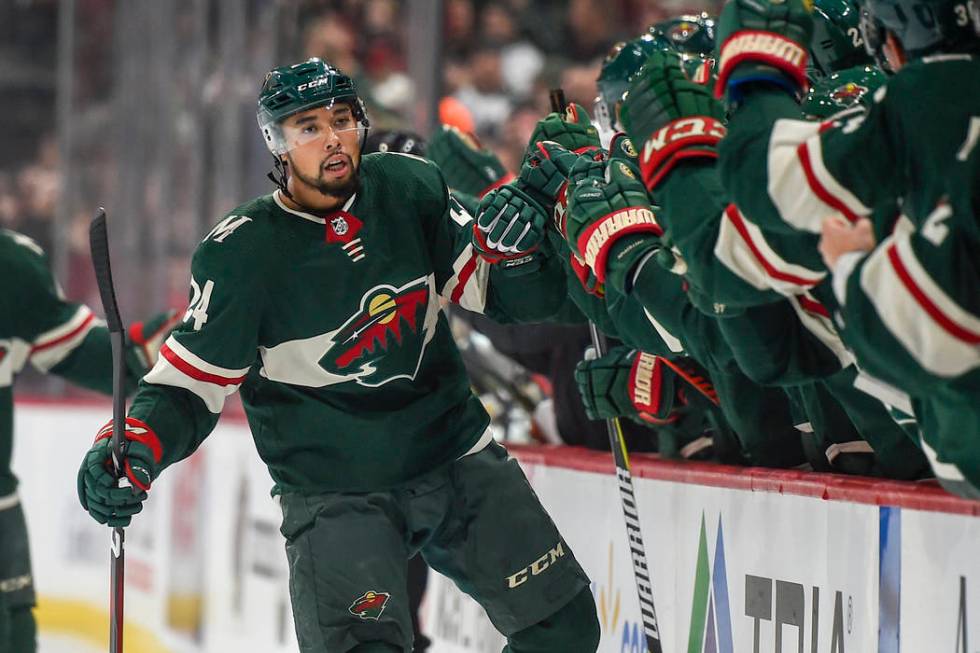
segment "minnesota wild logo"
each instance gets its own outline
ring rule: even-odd
[[[667,32],[667,37],[674,43],[682,44],[688,41],[701,30],[700,25],[696,23],[687,21],[682,21],[669,28]]]
[[[396,287],[385,284],[374,287],[362,296],[359,310],[346,321],[332,336],[332,344],[319,360],[319,365],[331,374],[350,377],[363,385],[376,386],[398,377],[413,378],[418,368],[424,348],[423,340],[428,337],[426,320],[429,306],[430,290],[426,277],[422,277],[401,287]]]
[[[338,319],[340,326],[322,325],[329,330],[285,341],[273,346],[259,348],[263,366],[259,373],[268,380],[308,387],[322,387],[353,382],[363,386],[376,387],[398,379],[413,380],[421,367],[426,348],[435,335],[440,313],[439,303],[435,299],[435,277],[431,273],[400,285],[379,284],[363,293],[357,303],[349,308],[354,313]]]
[[[390,597],[389,593],[383,592],[367,591],[349,606],[349,612],[353,615],[365,620],[378,620],[383,612]]]
[[[842,107],[850,107],[857,103],[868,92],[869,88],[853,82],[849,82],[831,91],[830,97],[834,103]]]

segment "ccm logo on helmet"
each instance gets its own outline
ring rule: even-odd
[[[297,85],[297,90],[301,92],[308,89],[311,89],[328,84],[332,81],[330,76],[324,76],[319,78],[303,84]]]

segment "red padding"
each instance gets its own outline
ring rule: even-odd
[[[910,482],[884,480],[833,474],[724,465],[704,462],[663,460],[655,454],[637,454],[631,454],[631,472],[634,477],[758,492],[766,492],[820,498],[825,500],[876,505],[885,505],[925,511],[980,516],[980,503],[949,494],[934,481]],[[517,445],[507,445],[507,449],[524,464],[534,464],[598,474],[615,474],[615,467],[610,453],[565,446],[554,447]]]

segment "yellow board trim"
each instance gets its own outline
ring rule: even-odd
[[[34,611],[40,633],[46,632],[70,634],[97,647],[108,648],[109,623],[108,611],[89,602],[57,598],[49,596],[40,596]],[[123,640],[126,649],[143,653],[176,653],[176,651],[164,645],[150,629],[128,621],[124,626]]]

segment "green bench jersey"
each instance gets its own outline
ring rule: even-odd
[[[948,189],[946,181],[956,160],[971,143],[976,144],[980,112],[980,60],[973,54],[949,54],[924,57],[905,66],[874,94],[874,101],[866,116],[860,106],[840,114],[823,124],[797,120],[799,106],[783,91],[762,90],[749,94],[730,120],[728,135],[721,142],[719,154],[720,174],[736,205],[761,228],[787,232],[796,230],[819,233],[822,220],[836,213],[853,222],[862,217],[874,218],[877,239],[887,237],[899,215],[896,207],[917,226],[925,220],[945,193],[964,194],[965,188]]]
[[[286,208],[279,191],[237,207],[202,240],[192,261],[191,302],[182,322],[163,346],[158,363],[145,378],[128,413],[149,423],[164,444],[164,466],[188,456],[215,426],[225,398],[239,388],[256,446],[280,491],[311,493],[336,490],[365,491],[394,487],[460,457],[481,439],[490,420],[470,386],[439,302],[446,300],[501,321],[542,321],[563,306],[567,292],[560,262],[545,258],[537,275],[515,276],[478,258],[471,245],[472,217],[449,195],[440,172],[432,163],[407,155],[377,153],[361,158],[359,189],[341,209],[322,217]]]
[[[46,255],[32,239],[10,230],[0,229],[0,279],[4,284],[4,291],[0,296],[0,498],[12,493],[17,485],[10,468],[13,433],[13,385],[16,375],[30,362],[38,371],[55,373],[83,386],[106,393],[111,392],[111,349],[107,330],[87,306],[66,301],[51,273]]]

